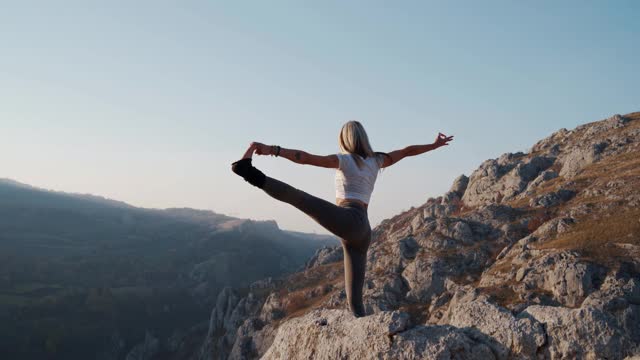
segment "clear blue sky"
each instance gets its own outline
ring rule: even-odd
[[[380,174],[368,209],[372,225],[446,191],[457,174],[469,174],[484,160],[506,152],[525,151],[539,139],[560,128],[640,110],[640,1],[460,1],[456,2],[320,1],[186,1],[169,3],[154,1],[17,1],[3,4],[0,16],[0,175],[49,189],[97,194],[145,207],[195,207],[252,219],[274,219],[285,229],[328,233],[312,220],[289,205],[275,201],[230,172],[230,163],[240,157],[251,140],[322,154],[338,153],[337,137],[342,123],[355,118],[364,124],[376,151],[389,151],[409,145],[431,143],[438,131],[456,136],[451,146],[404,160]],[[258,157],[253,162],[267,174],[327,200],[334,202],[333,170],[298,165],[282,158]]]

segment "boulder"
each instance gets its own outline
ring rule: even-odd
[[[501,359],[508,359],[518,356],[526,358],[535,358],[537,352],[546,342],[544,330],[538,322],[527,317],[516,317],[508,310],[491,303],[486,297],[482,296],[470,301],[459,301],[453,302],[448,314],[447,322],[451,325],[458,327],[473,327],[496,340],[501,345],[493,347],[494,354]]]
[[[440,262],[441,260],[437,257],[429,255],[419,256],[405,268],[402,274],[408,285],[409,289],[407,293],[407,299],[413,301],[428,302],[432,296],[440,294],[444,291],[444,283],[445,279],[444,272],[444,266]]]
[[[579,306],[587,295],[596,289],[598,282],[598,278],[602,277],[602,269],[590,263],[580,260],[576,253],[567,251],[559,252],[550,251],[541,256],[532,259],[523,266],[526,270],[526,274],[522,278],[520,282],[524,284],[525,289],[540,289],[548,291],[552,294],[553,299],[566,306],[573,307]]]
[[[585,167],[599,160],[601,156],[600,155],[602,151],[606,146],[606,141],[574,148],[562,159],[562,167],[559,173],[560,176],[567,178],[571,178],[577,175]]]
[[[381,276],[373,277],[369,277],[365,284],[364,294],[364,303],[367,314],[380,311],[387,311],[397,309],[405,298],[408,288],[407,284],[400,274],[392,272]],[[340,304],[346,308],[346,301]]]
[[[559,190],[539,196],[531,200],[529,204],[532,207],[551,207],[556,206],[571,199],[575,195],[575,191],[564,189],[559,189]]]
[[[469,179],[469,183],[462,199],[465,204],[469,206],[477,206],[498,203],[513,198],[524,190],[529,182],[537,177],[539,173],[551,166],[554,162],[556,158],[540,156],[535,156],[529,159],[525,159],[523,154],[505,154],[497,160],[489,160],[484,162],[478,169],[474,171]]]
[[[547,335],[548,343],[544,352],[546,356],[552,359],[619,359],[632,354],[633,349],[638,346],[629,337],[615,322],[613,318],[606,313],[591,307],[572,309],[561,307],[534,305],[526,308],[523,313],[532,317],[545,326]]]
[[[456,178],[453,183],[449,191],[456,194],[461,198],[464,194],[468,185],[469,179],[468,177],[463,174]]]

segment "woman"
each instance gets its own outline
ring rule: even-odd
[[[365,315],[362,295],[365,275],[367,251],[371,240],[371,229],[367,212],[368,204],[379,169],[391,166],[405,157],[417,155],[448,144],[454,137],[439,133],[434,144],[408,146],[403,149],[385,153],[373,151],[364,127],[357,121],[349,121],[343,125],[338,139],[341,153],[324,156],[315,155],[299,150],[289,149],[252,142],[242,159],[232,163],[232,170],[251,184],[260,188],[275,199],[288,203],[304,212],[329,231],[341,239],[344,254],[345,288],[349,306],[354,316],[361,317]],[[276,179],[267,176],[251,164],[253,151],[259,155],[273,155],[283,157],[297,163],[337,169],[335,178],[336,194],[336,205],[302,191]]]

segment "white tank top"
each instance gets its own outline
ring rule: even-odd
[[[336,172],[335,177],[336,198],[349,199],[358,199],[368,204],[373,190],[379,168],[377,161],[375,156],[371,156],[364,159],[364,164],[361,170],[353,157],[360,155],[345,153],[338,153],[337,156],[339,160],[339,167]]]

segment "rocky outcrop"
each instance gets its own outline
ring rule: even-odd
[[[467,176],[463,174],[456,178],[453,183],[449,191],[451,193],[455,193],[458,197],[462,197],[464,194],[468,186],[469,180]]]
[[[556,206],[571,199],[575,195],[574,191],[563,189],[559,189],[559,190],[536,197],[532,199],[529,204],[532,207],[551,207]]]
[[[259,291],[264,298],[251,293],[242,297],[228,290],[220,297],[211,319],[209,343],[202,347],[208,355],[220,350],[229,359],[328,359],[343,358],[370,359],[619,359],[640,354],[640,228],[637,209],[640,204],[640,113],[627,117],[617,116],[570,130],[563,129],[536,143],[529,153],[506,154],[483,163],[470,177],[458,176],[447,193],[381,222],[375,229],[368,254],[364,298],[367,317],[356,318],[347,310],[341,265],[342,251],[340,246],[320,249],[300,272]],[[603,159],[609,159],[606,169],[600,168]],[[617,216],[626,216],[624,221],[614,221]]]
[[[534,319],[523,315],[515,316],[508,310],[491,303],[485,296],[472,299],[456,299],[449,304],[448,314],[439,322],[449,324],[461,328],[472,327],[495,340],[495,344],[489,344],[498,359],[507,359],[515,357],[533,358],[546,343],[546,334],[540,323]]]
[[[502,202],[513,198],[525,189],[530,181],[534,180],[541,172],[552,166],[556,158],[550,157],[537,156],[529,158],[523,153],[517,153],[513,154],[509,153],[502,156],[496,160],[489,160],[484,162],[469,178],[469,183],[462,199],[464,203],[470,206],[476,206]]]
[[[635,342],[603,312],[590,307],[571,309],[560,307],[534,305],[527,308],[524,313],[544,324],[548,335],[549,343],[545,351],[545,355],[553,359],[566,359],[573,358],[592,359],[605,358],[614,359],[626,355],[630,355],[629,351],[638,346],[637,341]],[[631,311],[638,311],[636,308]]]
[[[494,359],[492,351],[485,343],[462,330],[449,326],[418,326],[409,328],[409,315],[401,312],[382,312],[362,318],[356,318],[346,310],[314,310],[304,316],[290,320],[279,328],[272,345],[261,359],[289,359],[419,359]]]
[[[525,299],[536,295],[541,291],[548,293],[553,300],[560,304],[570,307],[579,306],[586,296],[596,289],[604,275],[604,269],[593,264],[583,261],[577,253],[565,251],[561,252],[551,251],[531,250],[527,248],[515,247],[503,262],[494,265],[499,266],[507,262],[511,264],[511,268],[506,272],[494,272],[490,267],[482,276],[479,286],[504,286],[511,283],[511,288],[516,292],[523,295]]]
[[[441,293],[444,291],[444,280],[445,280],[444,265],[441,259],[435,256],[425,255],[410,263],[401,274],[406,280],[410,289],[406,297],[414,301],[429,302],[432,297]]]
[[[235,290],[229,287],[225,287],[220,293],[215,306],[211,314],[208,331],[199,353],[199,359],[224,359],[234,345],[238,328],[248,317],[257,313],[261,308],[263,304],[263,300],[259,299],[251,292],[245,297],[240,297]]]

